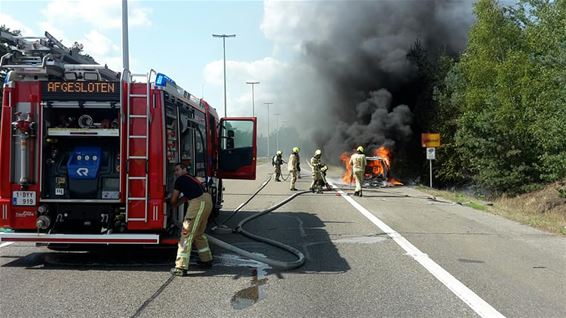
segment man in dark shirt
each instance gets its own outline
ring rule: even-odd
[[[174,173],[177,178],[175,182],[174,189],[170,202],[173,206],[177,206],[188,200],[189,204],[185,216],[181,236],[178,243],[178,250],[175,264],[175,268],[171,269],[171,274],[177,276],[186,276],[188,269],[191,248],[193,243],[198,250],[200,260],[199,264],[203,267],[210,268],[212,264],[212,255],[206,235],[204,234],[209,216],[213,207],[211,195],[205,191],[200,181],[189,174],[185,165],[181,163],[176,163]],[[180,198],[181,193],[184,195]]]

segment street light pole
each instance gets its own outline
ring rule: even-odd
[[[280,150],[279,145],[279,137],[278,139],[279,131],[279,118],[280,114],[278,113],[273,115],[277,116],[276,117],[276,146],[277,150]]]
[[[250,84],[252,89],[252,117],[255,117],[255,104],[254,87],[255,85],[261,83],[258,81],[247,81],[246,84]]]
[[[265,105],[267,105],[267,157],[270,158],[270,150],[269,133],[270,133],[269,126],[269,111],[270,105],[274,104],[271,102],[266,102]]]
[[[227,38],[234,37],[237,35],[233,34],[228,35],[224,34],[212,34],[213,37],[222,38],[223,42],[223,56],[224,76],[224,117],[227,117],[227,103],[226,84],[226,64],[225,43],[225,39]]]
[[[123,65],[123,69],[125,72],[129,72],[129,52],[128,29],[128,15],[127,0],[122,0],[122,51]]]

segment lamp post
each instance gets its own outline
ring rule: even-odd
[[[222,38],[223,42],[223,56],[224,76],[224,117],[227,117],[227,106],[226,87],[226,64],[225,43],[225,39],[227,38],[234,37],[237,35],[233,34],[228,35],[224,34],[212,34],[213,37]]]
[[[245,83],[251,85],[252,91],[252,117],[255,117],[255,104],[254,87],[255,85],[261,83],[258,81],[248,81]]]
[[[127,0],[122,0],[122,51],[123,65],[123,69],[127,72],[129,72],[129,53],[128,30],[128,15]]]
[[[270,105],[274,104],[271,102],[266,102],[265,105],[267,105],[267,157],[270,158],[270,150],[269,133],[270,133],[269,126],[269,111]]]
[[[279,131],[279,118],[280,114],[278,113],[273,115],[276,116],[276,146],[277,150],[280,150],[279,145],[279,137],[278,139]]]

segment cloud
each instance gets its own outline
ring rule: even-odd
[[[56,27],[60,27],[64,29],[67,27],[72,27],[78,23],[84,25],[98,29],[117,29],[121,28],[121,1],[111,0],[85,1],[59,0],[54,1],[48,3],[46,8],[42,12],[46,23]],[[129,27],[143,27],[152,25],[149,17],[151,13],[151,9],[139,6],[138,2],[129,2],[128,12],[129,10]]]
[[[9,15],[0,12],[0,25],[5,25],[5,26],[10,28],[10,30],[20,30],[24,36],[31,36],[35,35],[32,28],[18,20]]]
[[[110,39],[103,34],[95,30],[91,30],[83,38],[78,41],[84,45],[84,52],[94,57],[96,61],[102,64],[107,64],[112,69],[116,71],[120,70],[122,66],[121,48]]]
[[[113,0],[84,1],[68,0],[53,0],[46,3],[46,7],[42,10],[43,20],[39,22],[40,28],[49,32],[57,38],[64,40],[64,44],[68,46],[76,41],[84,45],[84,53],[91,55],[98,63],[106,64],[113,70],[121,70],[122,66],[121,47],[119,46],[120,36],[116,31],[121,29],[121,1]],[[139,1],[129,1],[128,5],[129,17],[128,23],[130,28],[151,26],[151,9],[141,5]],[[71,33],[81,30],[76,38],[70,38],[62,31],[67,30]],[[130,64],[136,61],[131,55]]]
[[[288,67],[286,63],[270,57],[267,57],[259,60],[248,62],[227,60],[226,64],[228,116],[250,116],[252,113],[252,105],[251,86],[245,83],[248,81],[257,81],[261,82],[254,87],[255,94],[254,95],[256,116],[263,116],[265,107],[263,103],[268,102],[275,102],[279,105],[273,107],[283,106],[283,100],[277,97],[280,95],[280,84],[279,80],[286,71]],[[223,60],[218,60],[207,64],[204,69],[203,73],[203,77],[208,88],[205,92],[204,98],[213,104],[219,111],[223,109]],[[214,92],[213,94],[207,96],[207,91]]]

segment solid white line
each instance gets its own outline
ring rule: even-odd
[[[363,215],[367,218],[390,237],[415,260],[419,263],[479,315],[482,317],[505,317],[471,290],[459,281],[430,258],[413,245],[401,235],[383,222],[336,186],[329,180],[327,180],[336,190],[340,195]]]
[[[5,242],[0,244],[0,248],[7,246],[8,246],[15,243],[16,242]]]

